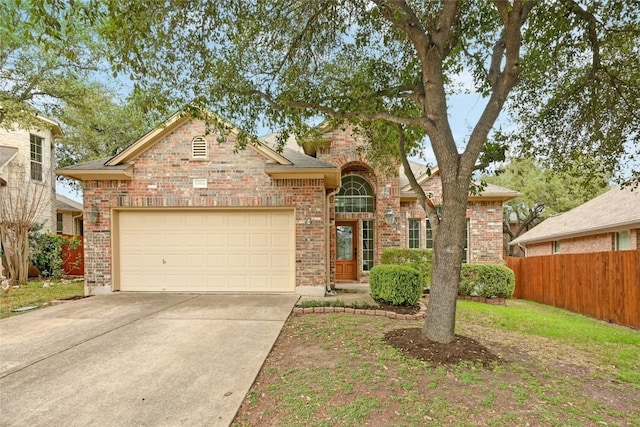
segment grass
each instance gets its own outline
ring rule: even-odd
[[[293,316],[289,319],[234,422],[235,426],[279,425],[283,426],[438,425],[481,425],[500,426],[523,425],[575,426],[592,425],[640,425],[640,379],[633,370],[640,371],[640,332],[525,301],[510,301],[507,307],[460,301],[457,314],[457,332],[478,339],[493,351],[503,354],[509,363],[485,368],[469,363],[440,367],[405,357],[400,351],[385,343],[382,337],[386,331],[399,328],[422,326],[423,322],[408,322],[379,317],[344,314],[324,314]]]
[[[514,332],[520,334],[545,338],[558,342],[587,353],[598,361],[600,365],[615,367],[616,379],[632,384],[640,384],[640,333],[632,329],[611,324],[556,308],[531,302],[519,301],[510,301],[509,306],[496,306],[458,301],[458,319],[502,331]]]
[[[76,297],[83,296],[84,292],[84,285],[82,281],[46,281],[52,285],[47,288],[43,287],[44,281],[39,280],[37,281],[31,281],[25,286],[18,288],[13,288],[6,292],[0,291],[0,319],[21,314],[20,312],[13,312],[12,310],[23,307],[33,306],[44,307],[49,305],[50,301],[58,299],[66,299]]]

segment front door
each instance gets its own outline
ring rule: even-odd
[[[336,222],[336,235],[337,239],[336,250],[336,280],[356,280],[357,276],[357,227],[355,222]]]

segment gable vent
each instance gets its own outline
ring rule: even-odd
[[[208,144],[206,138],[203,136],[197,136],[192,141],[192,159],[208,159]]]

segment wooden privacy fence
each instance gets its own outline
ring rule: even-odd
[[[83,256],[84,250],[83,237],[64,234],[62,235],[68,238],[78,238],[80,242],[79,246],[75,249],[71,249],[68,244],[63,245],[62,249],[63,269],[66,275],[84,276],[84,261]]]
[[[521,258],[507,257],[507,266],[514,271],[516,279],[514,297],[546,304],[614,323],[640,329],[640,250],[575,254],[562,254]]]

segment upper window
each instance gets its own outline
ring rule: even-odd
[[[353,213],[374,212],[374,200],[372,187],[364,178],[358,175],[347,175],[342,178],[342,186],[340,191],[336,198],[336,212],[347,213]]]
[[[32,134],[30,137],[30,175],[32,180],[43,181],[43,138]]]
[[[618,251],[628,250],[632,249],[631,244],[631,235],[630,230],[623,230],[625,231],[615,232],[615,250]]]
[[[56,229],[57,233],[63,233],[63,214],[58,212],[56,215],[56,221],[57,219],[56,225]]]
[[[203,160],[207,160],[209,156],[208,149],[208,144],[206,138],[203,136],[196,136],[192,141],[192,159]]]
[[[560,253],[560,242],[558,241],[553,241],[552,244],[552,250],[553,254],[556,254]]]
[[[420,248],[420,220],[416,219],[409,219],[409,225],[408,244],[409,248],[416,249]]]

